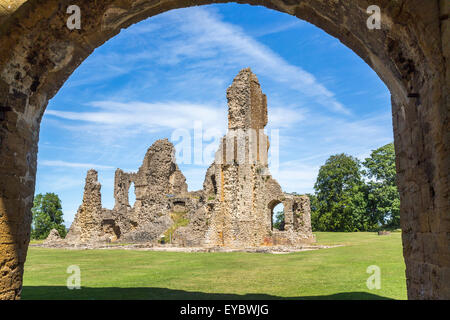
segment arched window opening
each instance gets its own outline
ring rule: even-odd
[[[128,202],[131,207],[133,207],[136,200],[135,190],[135,186],[133,182],[130,185],[128,192]]]
[[[279,203],[273,207],[272,212],[272,230],[275,230],[284,231],[285,224],[284,207],[282,203],[281,202]]]

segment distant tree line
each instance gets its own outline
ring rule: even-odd
[[[320,168],[316,182],[314,186],[315,194],[309,194],[311,201],[311,218],[313,231],[342,231],[346,232],[359,231],[373,231],[383,229],[396,229],[400,227],[400,201],[396,184],[395,154],[393,142],[373,151],[370,156],[362,162],[356,158],[344,153],[330,156],[324,165]]]
[[[393,142],[373,151],[370,156],[362,162],[356,158],[344,153],[330,156],[320,169],[314,186],[315,194],[308,194],[311,201],[311,220],[313,231],[342,231],[346,232],[359,231],[374,231],[382,229],[396,229],[400,227],[400,201],[396,183],[395,154]],[[45,239],[53,228],[57,230],[61,237],[65,237],[67,231],[64,224],[61,202],[57,194],[53,193],[36,195],[32,212],[31,238],[36,239]],[[281,230],[284,228],[284,211],[276,212],[274,228]]]

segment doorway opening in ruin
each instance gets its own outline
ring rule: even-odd
[[[129,187],[128,194],[128,202],[130,207],[133,207],[135,203],[136,199],[135,189],[135,185],[132,181]]]
[[[273,201],[269,203],[269,207],[271,219],[271,230],[274,231],[272,230],[284,231],[285,223],[284,206],[282,202],[278,200],[273,200]]]
[[[183,201],[174,201],[172,210],[176,213],[185,213],[186,211],[186,203]]]

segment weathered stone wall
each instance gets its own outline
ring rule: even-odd
[[[114,210],[117,211],[125,210],[130,207],[129,200],[129,190],[131,185],[136,179],[136,175],[133,173],[125,173],[122,169],[118,168],[115,172],[114,187],[114,197],[115,201]]]
[[[311,220],[311,215],[310,200],[308,196],[304,195],[294,195],[294,201],[292,210],[293,214],[293,228],[298,231],[300,235],[309,235],[312,233]]]
[[[128,211],[126,218],[128,221],[126,226],[120,225],[121,230],[124,229],[122,237],[124,241],[152,241],[158,238],[172,223],[170,216],[170,198],[175,195],[181,195],[187,192],[187,186],[184,175],[180,172],[174,158],[175,150],[173,146],[166,138],[155,142],[148,150],[145,156],[142,164],[134,178],[136,201],[132,210]]]
[[[83,234],[100,233],[100,236],[90,236],[97,241],[116,241],[151,242],[159,239],[160,235],[166,231],[173,223],[169,214],[174,208],[174,196],[182,197],[188,195],[186,179],[177,166],[174,155],[175,150],[173,145],[166,138],[155,142],[147,151],[142,164],[137,173],[127,173],[120,169],[115,171],[114,190],[115,205],[112,210],[101,208],[101,202],[96,200],[95,212],[100,212],[99,216],[95,215],[90,222],[95,228],[91,227],[85,222],[80,223],[80,220],[89,220],[90,216],[85,213],[93,206],[84,199],[68,236],[68,242],[74,244],[84,244],[86,236],[82,237]],[[133,182],[135,186],[136,201],[133,207],[129,204],[128,194]],[[92,195],[92,180],[87,178],[85,190],[89,190],[88,195]],[[184,199],[178,202],[188,203],[189,209],[192,205],[188,200]],[[99,187],[97,192],[95,197],[100,197]]]
[[[408,297],[415,299],[450,298],[449,215],[448,173],[450,156],[448,135],[450,30],[449,21],[450,8],[448,0],[356,0],[352,1],[320,0],[248,0],[241,3],[257,4],[288,13],[311,22],[337,38],[354,51],[374,69],[391,91],[395,146],[401,204],[401,219],[408,291]],[[163,0],[158,2],[129,0],[79,1],[83,15],[82,29],[74,31],[65,28],[67,18],[66,9],[72,2],[60,0],[0,0],[0,243],[0,298],[16,298],[20,296],[23,268],[30,235],[31,209],[34,191],[39,124],[48,100],[53,97],[71,73],[94,49],[126,27],[143,19],[174,8],[211,3],[210,0]],[[382,12],[382,29],[370,30],[365,27],[367,18],[366,9],[371,4],[379,5]]]
[[[231,86],[227,89],[228,113],[228,128],[231,130],[243,129],[244,130],[252,128],[256,130],[263,129],[267,123],[267,100],[266,95],[262,93],[258,79],[248,68],[240,72],[235,78]]]
[[[98,181],[98,172],[92,169],[88,171],[86,178],[82,203],[79,208],[76,214],[73,222],[65,239],[69,243],[77,244],[95,242],[99,242],[104,235],[102,227],[103,213],[101,198],[101,185]]]
[[[190,247],[195,246],[203,246],[206,232],[210,223],[214,200],[208,199],[205,196],[206,194],[203,189],[198,191],[189,192],[183,200],[185,203],[184,211],[185,213],[183,217],[188,221],[188,224],[179,227],[175,229],[173,234],[172,243],[177,245]],[[173,204],[171,208],[171,212],[181,212],[177,209],[176,204],[181,199],[175,198],[172,202]]]

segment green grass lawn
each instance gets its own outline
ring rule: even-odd
[[[342,244],[346,246],[327,249],[286,254],[240,253],[193,253],[116,250],[71,250],[30,247],[25,265],[23,299],[282,299],[406,299],[405,267],[402,255],[401,235],[398,231],[386,236],[379,236],[375,233],[316,233],[318,244]],[[69,290],[66,286],[66,281],[69,275],[66,271],[69,265],[79,265],[81,272],[81,290]],[[365,272],[369,265],[378,265],[381,270],[381,289],[368,290],[366,280],[371,275]]]

